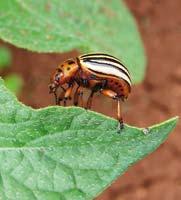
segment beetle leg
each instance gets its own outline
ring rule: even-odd
[[[68,88],[66,90],[64,96],[64,106],[66,106],[66,102],[71,96],[74,84],[70,84]]]
[[[58,101],[58,105],[60,105],[62,100],[63,100],[63,98],[65,93],[66,92],[62,91],[59,96]]]
[[[92,90],[89,97],[88,97],[86,109],[91,109],[92,104],[92,100],[95,92],[96,91]]]
[[[60,105],[60,100],[61,102],[60,97],[61,95],[58,96],[57,93],[57,89],[59,88],[56,88],[55,91],[51,92],[51,91],[49,92],[54,94],[55,102],[56,105]],[[61,88],[65,91],[65,90],[62,86],[58,86]],[[63,93],[63,92],[62,91],[62,93]]]
[[[58,105],[59,105],[59,99],[58,99],[56,91],[52,94],[54,94],[55,100],[55,104]]]
[[[79,85],[76,89],[76,90],[74,94],[74,99],[73,102],[74,100],[74,105],[77,106],[78,104],[78,91],[80,86]]]
[[[103,90],[103,89],[106,85],[107,84],[107,80],[99,81],[101,80],[93,80],[95,85],[92,89],[87,101],[87,105],[86,109],[91,109],[93,97],[95,93],[96,92],[100,90],[100,88],[102,92]]]
[[[78,93],[78,94],[80,98],[80,106],[83,107],[83,88],[81,86],[80,89]]]
[[[121,98],[117,98],[117,104],[118,102],[117,107],[117,118],[119,122],[118,127],[118,132],[120,132],[124,127],[123,119],[121,113],[121,100],[122,102]]]
[[[104,89],[100,91],[103,95],[110,97],[117,100],[117,118],[119,122],[118,127],[118,132],[120,132],[120,129],[121,131],[124,127],[123,121],[121,113],[121,102],[123,100],[119,97],[118,97],[117,93],[116,93],[113,91],[108,89]]]
[[[79,103],[79,96],[80,98],[81,106],[83,106],[83,88],[80,86],[78,86],[75,92],[74,97],[74,104],[76,107]]]

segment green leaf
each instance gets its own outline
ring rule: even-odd
[[[165,140],[176,124],[178,118],[173,118],[160,124],[151,127],[147,135],[143,134],[143,129],[133,127],[126,125],[121,134],[118,134],[116,130],[117,125],[117,121],[108,117],[89,111],[80,108],[72,107],[67,108],[55,106],[42,109],[35,110],[20,103],[4,86],[2,79],[0,79],[0,177],[0,199],[3,200],[9,199],[14,200],[86,200],[94,198],[108,186],[131,165],[152,152]]]
[[[94,0],[90,1],[80,0],[68,0],[64,1],[56,0],[51,1],[47,0],[12,0],[10,1],[0,0],[0,38],[17,46],[34,51],[43,52],[60,52],[69,51],[76,48],[85,53],[88,52],[103,52],[111,54],[120,58],[128,67],[132,75],[134,83],[140,82],[144,76],[145,58],[141,40],[133,18],[122,1],[118,0]]]
[[[11,62],[11,54],[8,48],[4,47],[1,46],[0,49],[0,69],[1,69],[5,68],[9,66]]]
[[[16,74],[13,74],[6,76],[4,79],[6,87],[11,91],[17,95],[19,94],[22,88],[23,82],[22,78],[18,75]]]

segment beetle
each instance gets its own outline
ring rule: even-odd
[[[73,102],[74,100],[74,105],[78,105],[79,102],[83,103],[83,88],[87,88],[91,90],[90,94],[88,98],[86,108],[90,109],[92,104],[92,100],[95,93],[98,92],[113,99],[117,101],[117,118],[119,122],[119,130],[123,129],[123,120],[121,114],[121,101],[124,101],[128,96],[131,91],[131,81],[130,74],[128,70],[119,59],[115,57],[108,54],[100,53],[91,53],[82,55],[73,59],[69,59],[64,62],[60,64],[51,77],[49,88],[49,93],[54,93],[56,102],[59,106],[61,101],[64,101],[64,105],[66,105],[66,101],[71,97],[74,86],[77,85],[74,95]],[[63,90],[59,96],[57,96],[57,90],[60,86]],[[68,85],[65,90],[64,85]]]

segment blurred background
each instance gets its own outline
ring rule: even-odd
[[[141,0],[125,0],[127,5],[136,19],[141,36],[144,44],[148,62],[145,80],[142,84],[133,86],[132,92],[123,109],[125,122],[133,126],[145,127],[160,122],[176,115],[180,115],[181,111],[180,101],[181,97],[181,18],[180,12],[181,6],[181,0],[151,0],[147,1]],[[163,145],[154,153],[131,168],[110,187],[102,194],[96,200],[128,200],[132,199],[137,200],[181,200],[181,136],[179,135],[181,130],[181,124],[179,123],[175,131]],[[6,81],[7,86],[16,93],[20,101],[34,108],[39,108],[54,104],[54,100],[52,96],[48,94],[48,86],[50,75],[57,65],[68,58],[79,55],[78,51],[62,54],[39,54],[20,49],[0,41],[1,48],[3,45],[3,52],[5,59],[10,61],[6,63],[0,63],[1,66],[7,66],[0,68],[0,74]],[[98,112],[114,117],[116,116],[116,106],[111,99],[97,95],[94,100],[92,109]]]

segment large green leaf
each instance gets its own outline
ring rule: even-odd
[[[69,51],[76,48],[85,53],[88,52],[106,52],[120,58],[128,67],[133,77],[133,82],[140,82],[143,78],[144,74],[145,60],[143,49],[139,34],[133,18],[124,4],[121,0],[93,0],[89,1],[83,0],[68,0],[64,1],[56,0],[8,0],[0,0],[0,38],[13,44],[30,50],[42,52],[60,52]]]
[[[84,200],[93,199],[109,185],[131,165],[144,157],[156,149],[167,137],[170,131],[176,126],[177,118],[173,118],[163,123],[151,127],[147,134],[144,134],[142,129],[133,127],[126,125],[121,134],[118,134],[116,130],[117,125],[117,121],[99,114],[79,108],[72,107],[68,108],[60,107],[51,107],[35,110],[20,103],[17,100],[5,87],[2,80],[0,78],[0,199],[5,200],[9,199],[14,200]]]

